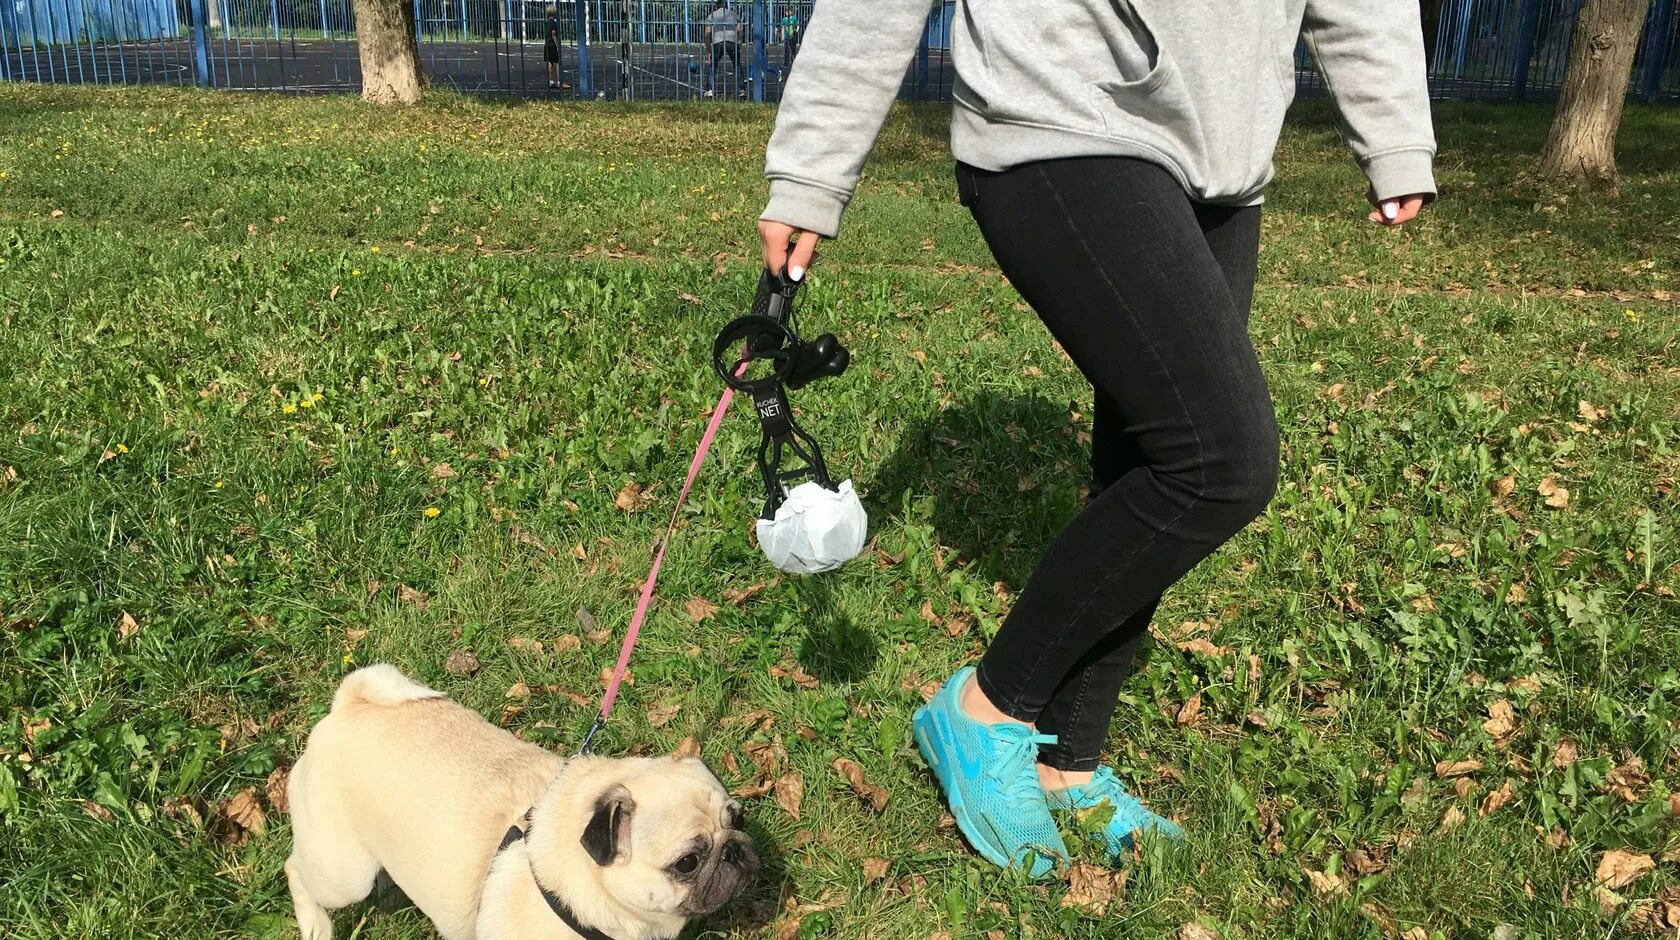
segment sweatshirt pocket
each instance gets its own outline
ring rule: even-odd
[[[1146,84],[1158,81],[1162,58],[1153,33],[1127,0],[959,0],[951,55],[958,76],[954,94],[960,105],[995,121],[1056,126],[1099,134],[1105,125],[1102,109],[1095,107],[1090,94],[1093,83]]]

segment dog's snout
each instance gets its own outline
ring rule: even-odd
[[[728,864],[739,867],[744,862],[744,855],[742,849],[738,843],[731,842],[725,846],[723,853],[724,861]]]

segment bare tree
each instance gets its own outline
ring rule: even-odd
[[[1639,36],[1650,0],[1585,0],[1577,16],[1570,56],[1555,116],[1540,158],[1539,173],[1546,178],[1575,185],[1594,184],[1614,187],[1617,182],[1615,147]]]
[[[362,95],[365,100],[380,104],[411,104],[419,101],[427,81],[417,50],[414,8],[411,0],[353,0],[359,55],[363,78]]]

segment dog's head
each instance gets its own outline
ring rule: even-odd
[[[755,876],[760,863],[750,838],[743,830],[741,808],[697,757],[661,757],[620,759],[588,758],[583,774],[563,774],[563,811],[556,816],[572,831],[561,839],[575,839],[587,858],[589,872],[556,872],[553,878],[588,876],[618,906],[647,915],[686,918],[714,912],[741,893]]]

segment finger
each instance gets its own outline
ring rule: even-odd
[[[761,237],[763,261],[767,269],[773,272],[779,272],[786,266],[791,228],[781,223],[766,222],[759,225]]]
[[[802,280],[812,262],[819,237],[815,232],[802,232],[788,260],[788,277],[795,282]]]

